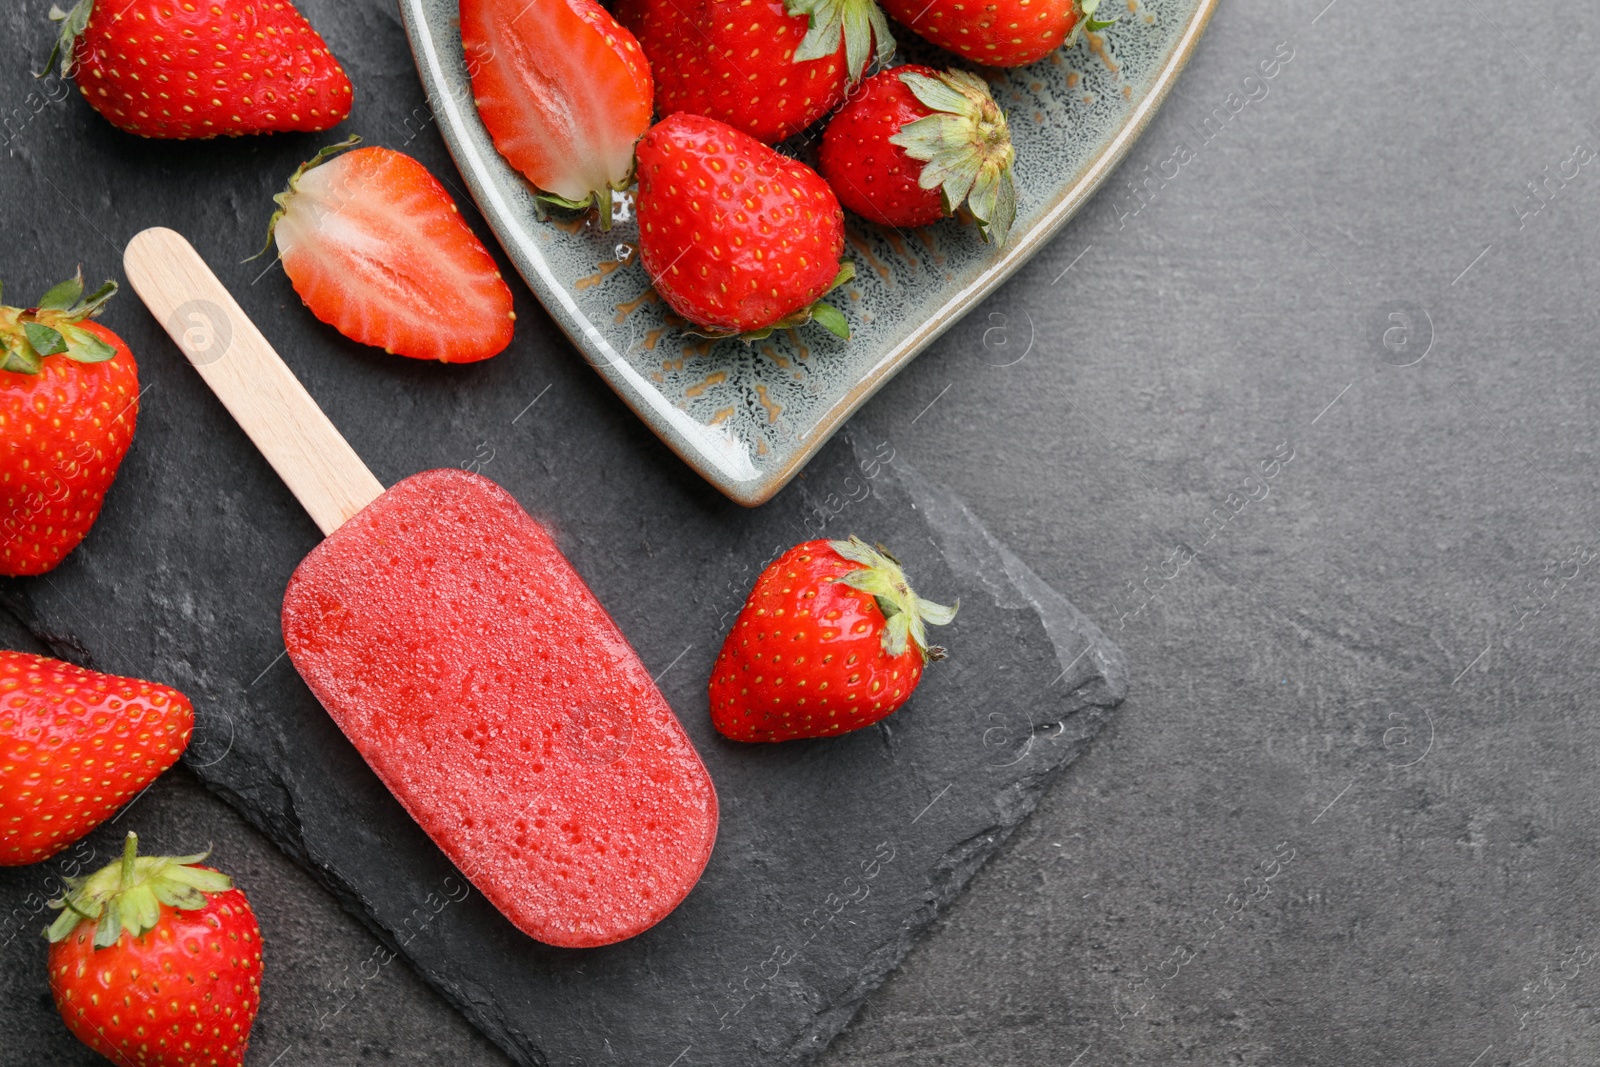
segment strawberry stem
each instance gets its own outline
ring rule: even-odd
[[[126,836],[124,849],[121,861],[120,874],[121,889],[127,889],[133,884],[135,876],[137,848],[137,834],[130,831]]]

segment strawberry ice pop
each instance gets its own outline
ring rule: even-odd
[[[151,230],[133,239],[125,258],[130,282],[327,534],[290,579],[281,616],[288,655],[318,699],[403,806],[490,902],[521,930],[540,941],[566,947],[596,947],[636,935],[663,919],[693,888],[710,857],[718,821],[718,804],[709,776],[681,726],[626,640],[540,524],[490,480],[458,470],[425,471],[383,491],[188,244],[171,231]],[[183,316],[194,308],[224,321],[199,330]],[[224,332],[231,338],[224,352],[206,352],[203,342]]]

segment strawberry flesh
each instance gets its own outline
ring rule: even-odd
[[[512,296],[492,257],[462,218],[443,186],[416,160],[389,149],[364,147],[303,170],[280,199],[283,209],[274,222],[274,235],[286,274],[312,313],[350,339],[408,357],[454,363],[484,360],[502,351],[512,340],[515,319]]]
[[[461,0],[461,30],[479,114],[501,154],[539,189],[576,204],[625,187],[632,172],[634,145],[649,126],[653,104],[652,74],[634,36],[593,0]]]

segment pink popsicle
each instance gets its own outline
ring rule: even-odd
[[[425,471],[384,492],[188,243],[170,230],[152,230],[135,237],[124,258],[129,281],[328,536],[291,577],[281,616],[289,656],[319,700],[402,805],[471,881],[514,925],[538,940],[570,948],[603,945],[636,935],[664,918],[693,888],[711,855],[719,809],[710,777],[675,716],[622,634],[540,525],[510,495],[485,478],[456,470]]]

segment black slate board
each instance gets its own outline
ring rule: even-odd
[[[56,573],[1,589],[8,604],[66,656],[85,646],[99,667],[177,684],[196,699],[200,725],[186,763],[333,892],[515,1058],[531,1064],[739,1064],[799,1062],[824,1045],[1098,728],[1125,688],[1120,655],[1086,620],[985,535],[959,504],[923,481],[885,444],[840,439],[771,505],[751,513],[725,501],[658,443],[571,349],[518,285],[519,336],[511,351],[481,366],[449,368],[399,360],[349,344],[311,318],[270,262],[242,263],[259,245],[273,194],[296,164],[332,138],[280,137],[198,144],[153,144],[119,135],[51,79],[36,86],[20,63],[0,72],[6,98],[30,102],[0,125],[0,216],[11,239],[0,269],[10,296],[40,292],[81,262],[92,279],[117,274],[124,243],[146,225],[173,225],[188,234],[385,484],[429,466],[480,468],[545,521],[650,667],[712,769],[724,808],[721,838],[704,882],[662,926],[625,945],[581,954],[531,944],[473,894],[363,765],[284,660],[276,613],[288,574],[318,538],[311,522],[131,294],[119,298],[105,318],[139,354],[144,395],[137,439],[94,534]],[[834,741],[752,749],[723,742],[708,727],[704,683],[722,635],[761,563],[801,538],[854,532],[889,543],[906,561],[925,596],[963,599],[960,621],[942,636],[955,653],[889,725]],[[384,0],[304,0],[358,86],[356,114],[341,130],[415,154],[448,184],[460,185],[428,116],[394,11]],[[50,43],[45,4],[0,10],[5,38],[42,56]],[[329,1016],[358,996],[388,953],[350,966],[345,980],[321,993]],[[463,215],[487,233],[459,187]]]

